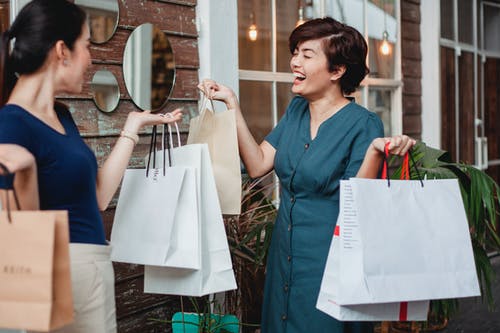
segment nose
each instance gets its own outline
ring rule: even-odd
[[[290,66],[292,70],[300,65],[299,64],[298,56],[295,55],[291,57],[290,62]]]

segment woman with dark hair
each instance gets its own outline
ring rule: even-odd
[[[23,147],[33,155],[36,164],[31,173],[18,172],[13,182],[19,196],[21,209],[67,210],[69,214],[71,271],[75,314],[74,324],[64,328],[59,332],[116,332],[114,293],[114,275],[101,217],[99,210],[106,209],[120,182],[138,139],[138,131],[145,125],[170,123],[182,119],[180,109],[165,115],[147,112],[130,112],[119,138],[105,163],[99,168],[94,154],[83,141],[67,107],[55,101],[55,95],[63,93],[74,94],[81,93],[85,72],[91,63],[89,48],[89,30],[84,12],[77,6],[67,0],[34,0],[26,5],[19,13],[9,30],[2,34],[0,44],[0,128],[0,143],[15,144]],[[28,186],[28,180],[37,176],[38,187]],[[6,188],[6,177],[0,177],[0,188]],[[8,46],[12,42],[12,51]]]
[[[416,142],[404,135],[383,139],[383,126],[378,116],[345,97],[355,90],[368,72],[366,65],[367,45],[362,35],[355,29],[327,17],[309,21],[299,26],[291,33],[289,44],[292,55],[290,66],[295,77],[291,91],[297,95],[290,103],[284,115],[278,124],[260,145],[256,143],[244,121],[236,96],[231,89],[208,79],[198,85],[209,98],[222,101],[236,112],[238,138],[241,157],[251,177],[259,177],[274,169],[280,181],[280,205],[268,255],[262,317],[262,333],[299,332],[373,332],[371,323],[340,322],[316,309],[316,303],[328,252],[339,210],[339,180],[354,177],[376,178],[381,164],[385,144],[389,141],[389,151],[393,154],[404,155]]]

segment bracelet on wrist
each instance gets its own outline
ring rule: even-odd
[[[139,139],[139,138],[138,134],[124,130],[122,130],[120,134],[120,137],[126,138],[132,140],[134,143],[135,146],[138,143]]]

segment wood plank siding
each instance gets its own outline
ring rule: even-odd
[[[420,0],[401,0],[401,17],[402,65],[403,87],[402,99],[403,111],[403,133],[411,136],[417,139],[421,139],[422,127],[422,120],[421,116],[422,108],[421,100],[422,92],[421,84],[422,70],[421,66],[420,31]]]

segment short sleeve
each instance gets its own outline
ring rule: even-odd
[[[31,144],[30,133],[29,127],[25,123],[18,115],[12,112],[7,112],[0,109],[0,143],[8,143],[21,145],[33,153],[33,148]]]
[[[361,126],[359,133],[356,137],[352,144],[351,151],[343,179],[348,179],[356,176],[363,161],[367,150],[372,141],[376,138],[384,136],[383,124],[379,117],[374,113],[370,112]]]
[[[7,143],[12,144],[16,144],[24,147],[33,153],[32,148],[30,143],[30,139],[29,130],[22,120],[16,115],[10,112],[5,112],[2,110],[0,110],[0,144],[5,144]],[[0,189],[7,189],[12,188],[13,184],[13,176],[8,175],[6,176],[0,176]]]

